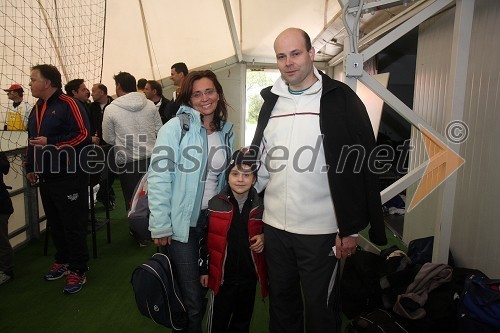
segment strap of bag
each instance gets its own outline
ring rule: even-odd
[[[179,145],[180,144],[187,131],[189,131],[190,127],[190,114],[184,113],[182,113],[176,116],[180,119],[181,132],[181,136],[179,141]]]

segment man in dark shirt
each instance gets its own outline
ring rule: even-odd
[[[93,100],[89,108],[92,121],[91,122],[95,124],[95,135],[97,135],[99,139],[99,144],[102,149],[103,154],[106,156],[106,161],[108,162],[111,157],[109,153],[111,146],[104,141],[102,135],[102,125],[103,115],[106,108],[114,99],[108,95],[108,88],[103,84],[97,83],[92,86],[91,95]],[[105,166],[101,173],[99,190],[97,194],[97,200],[99,201],[112,210],[115,206],[115,193],[113,188],[113,184],[117,174],[112,171],[106,162]]]
[[[47,226],[51,233],[56,250],[54,266],[44,275],[47,282],[67,275],[67,281],[63,291],[68,294],[79,292],[86,281],[87,266],[89,257],[86,239],[88,218],[88,205],[87,174],[82,170],[86,162],[85,155],[85,147],[90,143],[89,120],[83,106],[62,92],[61,74],[54,65],[42,64],[31,68],[30,84],[32,95],[38,100],[28,120],[28,143],[26,167],[26,177],[31,184],[40,183],[40,193],[47,221]]]
[[[148,80],[144,89],[144,93],[147,99],[151,100],[155,105],[160,115],[163,124],[164,124],[173,117],[175,116],[175,113],[170,113],[171,108],[168,106],[173,103],[173,102],[163,96],[163,90],[161,85],[159,82],[152,80]]]

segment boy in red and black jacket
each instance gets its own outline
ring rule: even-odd
[[[263,224],[262,220],[263,206],[262,202],[253,186],[256,180],[256,172],[255,161],[241,151],[237,151],[233,155],[230,163],[226,171],[226,177],[229,183],[220,193],[209,201],[208,208],[209,216],[208,225],[205,231],[205,235],[200,243],[200,281],[203,286],[211,289],[209,310],[207,322],[207,332],[249,332],[250,323],[253,311],[256,288],[256,282],[260,282],[262,298],[267,297],[267,269],[263,252],[264,246]]]

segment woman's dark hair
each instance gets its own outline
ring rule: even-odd
[[[207,78],[212,81],[219,96],[216,109],[214,113],[214,118],[211,124],[211,129],[214,130],[219,131],[222,129],[223,123],[227,121],[228,113],[228,105],[225,99],[222,87],[218,80],[216,76],[212,71],[208,70],[201,71],[194,71],[188,74],[184,80],[181,87],[181,91],[176,100],[177,105],[183,104],[191,106],[191,96],[193,92],[193,88],[194,82],[203,78]]]

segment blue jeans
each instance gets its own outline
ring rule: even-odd
[[[169,257],[174,264],[184,303],[187,309],[188,315],[188,327],[182,332],[197,333],[202,333],[202,322],[206,305],[205,299],[206,289],[201,286],[198,262],[199,256],[199,241],[201,237],[203,228],[206,223],[206,214],[202,213],[198,220],[197,227],[190,227],[188,242],[184,243],[178,241],[172,240],[171,245],[166,247]]]

